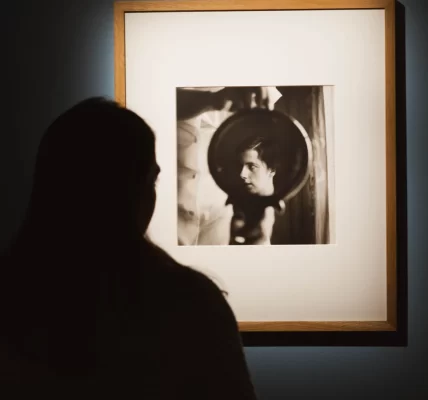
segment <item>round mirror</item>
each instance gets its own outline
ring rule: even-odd
[[[285,203],[291,198],[297,194],[305,184],[309,176],[309,170],[312,160],[312,149],[310,140],[304,128],[299,122],[282,112],[256,108],[237,112],[222,123],[213,135],[208,151],[208,165],[213,178],[217,184],[229,197],[229,203],[236,204],[255,200],[265,205],[277,205],[282,199]]]

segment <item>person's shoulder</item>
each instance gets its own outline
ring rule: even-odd
[[[233,318],[229,305],[226,299],[226,294],[214,280],[214,278],[201,269],[191,266],[174,262],[173,264],[168,263],[158,267],[157,274],[158,288],[162,287],[162,291],[166,298],[173,298],[176,304],[173,307],[179,307],[189,314],[202,313],[210,310],[211,316],[215,311],[217,314],[228,315],[228,319]]]
[[[199,270],[186,266],[179,266],[174,272],[179,279],[175,283],[180,282],[183,286],[175,286],[181,293],[175,292],[177,301],[172,307],[172,314],[178,317],[178,322],[168,326],[175,330],[174,337],[179,346],[174,346],[176,358],[180,360],[181,376],[182,380],[192,382],[186,389],[187,396],[182,398],[197,398],[212,399],[229,398],[255,400],[256,396],[249,371],[247,366],[241,337],[237,320],[225,294],[210,276]]]
[[[143,257],[150,265],[149,269],[153,279],[159,280],[159,284],[169,290],[178,290],[183,293],[195,294],[196,291],[202,294],[210,295],[215,297],[223,295],[222,291],[212,278],[200,269],[192,266],[181,263],[164,251],[156,246],[152,246],[150,256]]]
[[[152,305],[153,309],[162,310],[173,319],[177,317],[189,320],[189,324],[194,324],[194,320],[204,321],[208,324],[212,324],[214,320],[221,321],[230,326],[236,327],[235,316],[226,298],[226,294],[214,280],[215,278],[201,268],[181,263],[172,257],[162,249],[152,246],[151,255],[144,258],[149,262],[150,266],[146,264],[146,279],[144,279],[144,291],[147,304]]]
[[[187,292],[183,299],[189,317],[198,321],[198,324],[201,329],[219,330],[217,329],[228,330],[234,333],[238,331],[237,321],[234,313],[227,299],[227,293],[222,290],[214,281],[212,277],[204,273],[187,266],[183,266],[180,271],[187,284]]]
[[[182,264],[178,264],[174,270],[175,274],[190,283],[197,284],[203,286],[208,289],[212,289],[216,288],[219,290],[218,286],[214,282],[210,277],[200,270],[190,266]]]
[[[224,293],[220,287],[215,283],[213,278],[201,270],[187,265],[178,264],[173,267],[169,268],[168,273],[171,280],[170,282],[180,293],[185,294],[193,300],[198,298],[201,302],[203,298],[206,301],[222,301],[224,298]]]

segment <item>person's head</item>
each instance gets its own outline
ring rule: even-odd
[[[80,102],[59,116],[48,128],[40,144],[36,162],[33,193],[30,205],[30,216],[35,217],[46,226],[61,224],[65,230],[79,230],[79,237],[87,232],[114,235],[127,233],[113,231],[118,228],[141,233],[145,232],[153,214],[156,199],[155,190],[155,183],[159,170],[155,155],[155,137],[150,127],[137,114],[113,101],[96,97]]]
[[[279,165],[278,146],[270,139],[259,136],[257,137],[248,139],[241,144],[238,149],[238,154],[240,165],[240,176],[246,190],[251,194],[261,196],[271,196],[274,192],[274,179]]]

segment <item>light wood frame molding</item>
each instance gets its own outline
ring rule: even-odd
[[[385,10],[385,30],[386,45],[385,49],[386,81],[386,91],[385,95],[386,107],[386,190],[385,197],[387,214],[386,219],[386,247],[387,273],[385,278],[387,283],[387,319],[383,321],[367,322],[363,321],[351,322],[336,321],[332,322],[307,322],[303,321],[285,322],[249,322],[239,321],[239,329],[244,333],[277,332],[397,332],[397,207],[396,196],[397,192],[396,177],[396,57],[395,21],[396,5],[395,0],[250,0],[174,1],[163,1],[134,1],[114,2],[114,21],[115,65],[115,100],[126,106],[125,79],[125,14],[129,12],[168,12],[191,11],[223,11],[286,10],[381,9]],[[255,341],[249,340],[250,346]]]

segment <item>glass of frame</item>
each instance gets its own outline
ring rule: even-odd
[[[148,235],[179,261],[206,273],[224,290],[238,321],[246,345],[299,343],[330,344],[398,344],[397,299],[396,110],[395,2],[388,0],[330,0],[308,1],[279,0],[218,1],[136,1],[115,3],[115,99],[145,119],[157,134],[158,161],[162,171],[158,188],[158,202]],[[239,168],[227,170],[222,177],[235,175],[235,184],[255,193],[273,185],[276,168],[271,166],[260,143],[238,153],[238,138],[252,132],[258,138],[268,131],[267,124],[248,122],[245,128],[227,128],[242,111],[230,103],[202,108],[204,98],[219,99],[225,92],[231,96],[242,91],[250,94],[249,116],[259,110],[256,95],[268,100],[263,108],[287,117],[289,122],[282,127],[281,137],[300,137],[294,144],[277,151],[277,165],[289,172],[300,161],[300,180],[283,197],[285,209],[276,211],[272,240],[259,245],[231,240],[231,221],[235,214],[236,205],[213,172],[208,156],[221,132],[224,144],[213,159],[224,160],[227,152]],[[197,113],[186,114],[193,94],[201,107]],[[244,172],[247,161],[257,164]],[[259,168],[257,176],[251,168]]]

